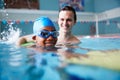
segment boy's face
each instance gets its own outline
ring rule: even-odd
[[[42,29],[39,34],[39,35],[36,36],[33,36],[33,38],[36,41],[36,44],[37,46],[41,46],[41,47],[54,47],[57,41],[57,37],[52,36],[53,33],[52,32],[55,32],[56,30],[53,27],[50,27],[50,26],[46,27]],[[49,36],[47,36],[48,34]],[[50,35],[49,34],[50,34]],[[47,37],[46,36],[47,36]]]

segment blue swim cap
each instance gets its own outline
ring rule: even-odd
[[[36,19],[33,25],[33,33],[35,34],[41,30],[41,29],[49,26],[55,28],[54,24],[53,23],[48,17],[43,16],[41,17],[37,19]]]

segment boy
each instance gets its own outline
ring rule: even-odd
[[[40,48],[38,47],[50,49],[54,48],[57,41],[57,36],[59,35],[55,28],[55,27],[52,21],[47,17],[41,17],[37,19],[36,19],[33,26],[33,33],[32,38],[34,41],[35,42],[34,45],[30,46],[33,48]]]

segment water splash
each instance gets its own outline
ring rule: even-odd
[[[0,32],[1,36],[1,41],[3,41],[8,44],[12,44],[16,43],[16,42],[20,36],[21,34],[21,30],[20,29],[13,26],[14,23],[12,22],[10,23],[9,23],[7,27],[8,27],[8,30],[6,30],[1,33]]]

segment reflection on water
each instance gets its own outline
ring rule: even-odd
[[[116,69],[102,66],[97,65],[96,67],[95,64],[95,63],[99,63],[104,59],[107,62],[109,62],[109,59],[104,57],[108,57],[112,58],[111,61],[113,61],[117,62],[120,60],[119,58],[118,61],[114,61],[117,59],[112,59],[120,55],[115,55],[117,54],[117,52],[115,53],[114,51],[112,52],[116,54],[112,56],[113,57],[106,55],[102,54],[102,52],[110,55],[111,52],[107,52],[103,51],[104,50],[120,49],[120,46],[118,46],[120,42],[118,39],[109,39],[111,40],[105,39],[106,40],[100,39],[82,39],[81,42],[83,43],[77,44],[80,46],[76,47],[72,48],[72,47],[60,49],[60,50],[58,51],[63,52],[66,50],[68,52],[72,52],[73,54],[90,55],[87,57],[82,57],[76,60],[74,63],[75,59],[65,59],[61,57],[64,57],[55,52],[38,52],[28,49],[20,47],[13,46],[13,45],[0,42],[0,71],[1,77],[0,75],[0,80],[120,80],[120,68]],[[85,64],[81,64],[82,62],[87,63]],[[97,51],[99,50],[102,50],[101,52]],[[120,54],[119,51],[118,50],[118,54]],[[101,55],[96,55],[100,53]],[[99,57],[100,58],[95,58],[95,57]],[[100,56],[104,56],[103,58]],[[101,44],[102,42],[103,44],[103,45]],[[109,43],[109,47],[108,45]],[[103,63],[101,62],[104,65]]]
[[[85,38],[81,39],[81,41],[82,43],[78,45],[84,48],[86,48],[94,50],[109,50],[120,49],[120,38]]]

